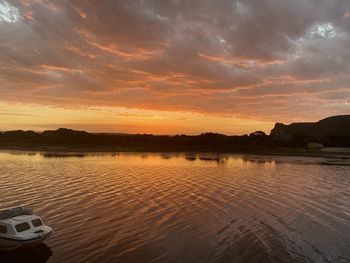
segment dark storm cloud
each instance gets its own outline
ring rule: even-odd
[[[103,105],[169,110],[181,110],[259,118],[268,120],[305,118],[316,119],[331,114],[349,113],[350,29],[350,2],[339,0],[280,0],[182,1],[178,0],[138,1],[47,1],[43,0],[21,1],[0,0],[0,75],[2,100],[52,104]]]

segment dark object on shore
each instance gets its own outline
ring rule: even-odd
[[[249,134],[249,136],[268,136],[264,133],[266,132],[260,131],[256,131],[254,132]]]

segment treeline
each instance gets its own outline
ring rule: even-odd
[[[177,151],[186,151],[190,150],[201,151],[242,151],[257,148],[262,148],[271,146],[271,141],[269,137],[265,135],[261,136],[229,136],[213,133],[207,133],[196,136],[180,135],[171,136],[142,134],[131,135],[127,134],[95,134],[82,131],[77,131],[69,129],[61,128],[54,131],[45,131],[41,133],[30,131],[25,131],[19,130],[0,133],[0,146],[13,147],[25,147],[30,148],[32,147],[59,146],[71,148],[109,148],[137,150],[164,151],[162,150]]]
[[[263,134],[257,135],[230,136],[214,133],[206,133],[194,136],[182,135],[169,136],[161,135],[138,134],[134,135],[124,134],[96,134],[68,129],[60,128],[59,130],[39,132],[21,130],[4,132],[0,133],[0,147],[13,147],[33,149],[34,148],[57,147],[63,147],[71,149],[92,149],[143,151],[211,151],[234,152],[252,152],[276,148],[293,147],[307,147],[308,142],[319,142],[330,147],[350,147],[350,136],[339,136],[331,135],[325,138],[316,138],[300,135],[288,140],[277,140],[272,136],[268,136]]]

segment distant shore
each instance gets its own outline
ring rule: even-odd
[[[0,132],[0,150],[25,151],[33,151],[49,153],[59,153],[62,155],[66,153],[97,153],[110,152],[114,153],[123,152],[151,152],[174,153],[202,153],[231,154],[258,155],[301,156],[346,159],[350,157],[350,144],[350,136],[336,136],[332,135],[320,137],[315,137],[296,135],[289,138],[280,138],[276,135],[267,135],[260,131],[247,135],[234,136],[214,133],[205,133],[198,135],[172,135],[132,134],[95,134],[84,131],[79,131],[63,128],[55,130],[51,130],[40,132],[16,130],[16,131]]]

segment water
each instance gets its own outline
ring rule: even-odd
[[[42,245],[34,250],[10,252],[0,252],[1,262],[31,262],[214,262],[350,262],[350,165],[325,165],[321,159],[282,157],[230,156],[170,154],[129,154],[79,155],[68,157],[37,154],[18,154],[2,152],[0,156],[0,208],[24,205],[31,207],[55,230],[53,236]]]

